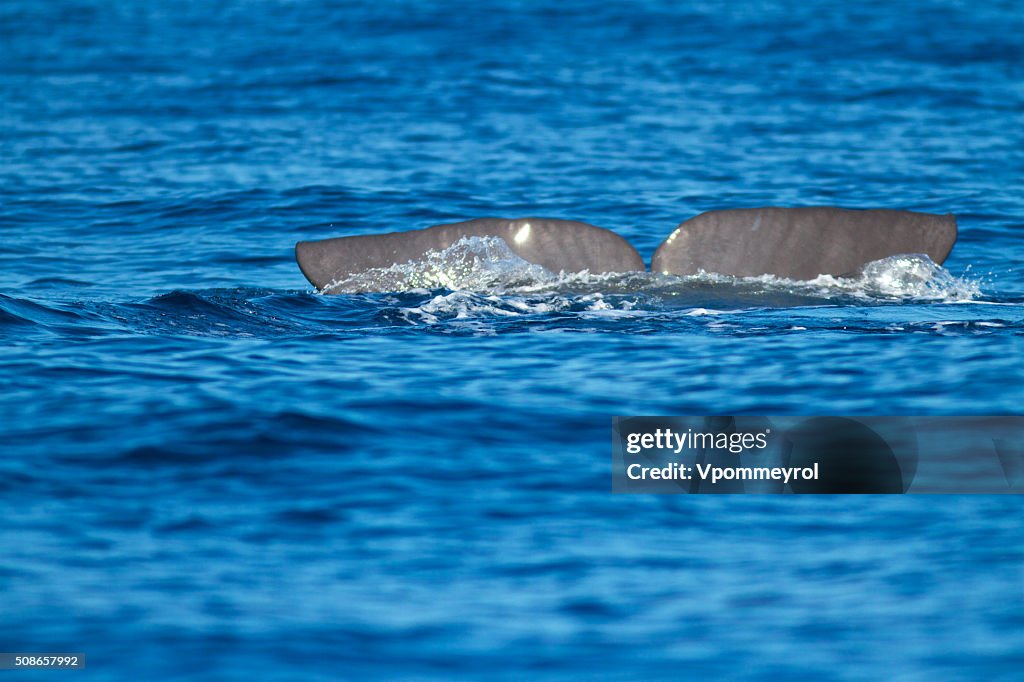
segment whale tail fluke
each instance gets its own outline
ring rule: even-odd
[[[828,207],[790,208],[769,207],[710,211],[683,222],[656,250],[651,265],[651,272],[687,276],[701,271],[741,277],[767,275],[805,281],[821,275],[849,276],[870,262],[901,254],[924,254],[940,265],[950,253],[958,233],[954,216],[891,210],[853,210]],[[411,231],[346,237],[297,243],[295,256],[304,275],[319,290],[328,290],[332,284],[369,271],[415,261],[432,252],[443,251],[466,237],[498,237],[519,257],[553,272],[583,272],[600,273],[646,271],[645,263],[634,247],[614,232],[582,222],[535,218],[513,219],[483,218]]]

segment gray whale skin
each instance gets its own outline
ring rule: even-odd
[[[851,275],[870,261],[905,253],[924,254],[940,265],[950,253],[958,233],[954,216],[882,209],[856,210],[827,207],[789,208],[768,207],[709,211],[681,223],[657,249],[652,260],[651,272],[686,276],[702,271],[738,276],[774,275],[803,281],[824,274],[838,276]],[[304,275],[319,291],[336,282],[369,270],[417,260],[430,251],[444,250],[464,237],[501,237],[519,257],[555,272],[577,272],[585,270],[595,273],[646,271],[642,257],[624,238],[609,230],[575,221],[534,218],[513,219],[483,218],[418,230],[300,242],[296,246],[296,259]]]
[[[857,210],[823,207],[804,208],[749,208],[706,212],[682,223],[659,247],[653,256],[651,271],[679,275],[693,274],[701,270],[736,276],[755,276],[769,274],[796,280],[808,280],[824,274],[838,276],[851,275],[869,262],[900,254],[925,254],[938,264],[944,263],[958,237],[955,216],[881,209]]]
[[[646,269],[642,258],[627,240],[611,231],[581,222],[535,218],[514,219],[484,218],[457,223],[440,225],[425,229],[376,235],[354,236],[307,242],[299,242],[296,246],[296,257],[300,268],[309,281],[321,291],[332,283],[374,268],[384,268],[418,259],[431,250],[438,251],[450,247],[464,237],[501,237],[519,257],[555,272],[577,272],[585,270],[596,273],[642,271]]]

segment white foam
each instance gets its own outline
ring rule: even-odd
[[[869,263],[855,277],[820,276],[806,282],[765,275],[757,277],[735,277],[703,272],[689,276],[674,276],[641,272],[596,274],[586,271],[574,273],[553,273],[516,255],[504,241],[496,237],[465,237],[445,250],[428,252],[422,259],[366,272],[329,285],[323,292],[392,291],[421,294],[428,299],[416,306],[399,309],[410,324],[432,324],[442,321],[544,315],[561,312],[612,317],[628,317],[667,311],[692,317],[730,315],[794,296],[803,304],[831,303],[838,299],[887,302],[895,301],[960,303],[975,301],[981,292],[977,282],[955,276],[923,255],[899,255]],[[703,296],[716,301],[736,301],[736,309],[724,310],[699,306]]]
[[[964,277],[955,277],[947,270],[923,254],[902,254],[867,263],[856,275],[849,277],[837,277],[830,275],[821,275],[811,280],[794,280],[768,275],[753,277],[736,277],[702,272],[697,275],[681,278],[682,282],[714,284],[726,286],[731,284],[744,289],[760,287],[765,290],[814,296],[826,299],[843,296],[865,299],[946,302],[970,302],[982,294],[978,282]]]
[[[853,286],[868,295],[903,299],[945,301],[970,301],[982,294],[976,281],[955,277],[947,270],[934,262],[926,255],[910,254],[893,256],[866,264]]]
[[[727,311],[716,310],[712,309],[702,308],[695,308],[690,310],[685,313],[686,316],[698,316],[717,315],[726,314]]]
[[[415,289],[434,290],[439,289],[485,291],[497,291],[554,279],[556,277],[540,266],[527,262],[512,251],[503,239],[496,237],[474,237],[464,237],[451,246],[441,251],[430,250],[419,260],[370,270],[327,285],[321,293],[346,293],[362,291],[407,291]]]

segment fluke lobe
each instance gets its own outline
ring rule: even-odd
[[[303,273],[314,286],[321,290],[333,283],[364,272],[420,259],[428,252],[446,249],[465,237],[501,237],[519,257],[555,272],[579,272],[585,270],[595,273],[646,271],[644,261],[634,247],[622,237],[611,231],[581,222],[538,218],[515,219],[483,218],[457,223],[440,225],[420,230],[373,235],[342,237],[318,241],[300,242],[296,245],[296,258]]]
[[[827,207],[791,208],[768,207],[709,211],[684,222],[657,248],[652,261],[651,272],[685,276],[702,271],[740,277],[770,275],[805,281],[821,275],[853,275],[867,263],[898,254],[925,254],[938,264],[944,263],[957,238],[957,225],[954,216],[882,209],[856,210]],[[301,242],[296,245],[296,257],[303,274],[320,290],[364,272],[421,259],[429,252],[444,250],[465,237],[499,237],[521,258],[556,273],[588,271],[595,273],[645,271],[643,259],[624,238],[606,229],[575,221],[533,218],[513,219],[484,218],[412,231]]]
[[[798,280],[808,280],[824,274],[838,276],[853,274],[869,262],[900,254],[925,254],[938,264],[944,263],[958,236],[955,216],[880,209],[856,210],[827,207],[790,208],[768,207],[709,211],[683,222],[658,248],[652,259],[651,272],[686,276],[702,271],[737,276],[757,276],[767,274]]]

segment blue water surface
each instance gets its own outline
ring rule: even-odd
[[[85,651],[89,669],[60,679],[601,679],[1016,680],[1024,666],[1024,506],[1019,497],[670,497],[610,495],[610,417],[643,414],[1017,414],[1024,399],[1024,12],[1019,1],[995,2],[561,2],[4,0],[0,23],[0,651]],[[524,283],[503,270],[428,290],[321,296],[307,284],[293,261],[295,241],[409,229],[483,216],[572,218],[617,230],[647,258],[679,222],[708,209],[765,205],[899,208],[958,215],[961,236],[943,270],[896,263],[852,282],[789,282],[702,277],[673,281],[570,278]]]

